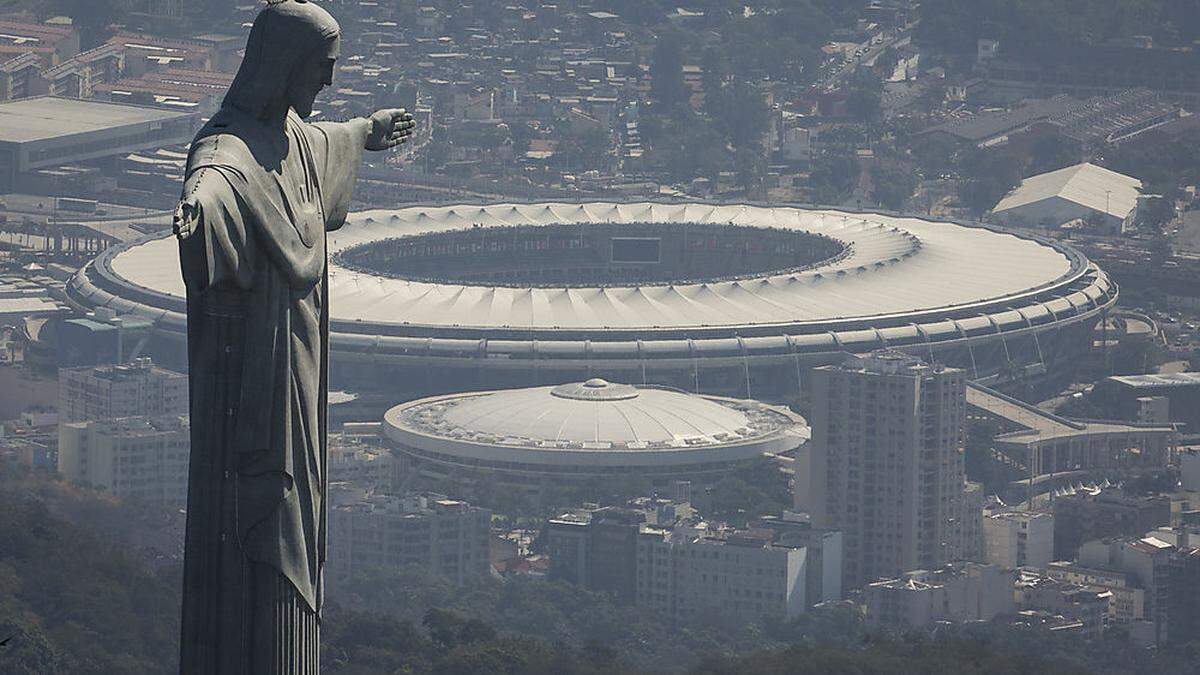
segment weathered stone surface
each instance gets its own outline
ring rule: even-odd
[[[301,0],[281,0],[262,10],[251,29],[244,61],[221,109],[193,140],[175,224],[188,303],[188,342],[192,429],[185,559],[181,668],[183,673],[318,673],[319,631],[326,538],[326,468],[328,325],[326,232],[343,225],[363,150],[394,148],[411,134],[411,116],[398,109],[343,123],[307,123],[316,96],[331,80],[340,45],[338,24],[322,7]]]

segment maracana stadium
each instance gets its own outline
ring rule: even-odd
[[[353,213],[343,229],[329,234],[332,382],[376,383],[406,400],[425,395],[547,385],[598,378],[717,395],[778,399],[802,390],[807,368],[885,347],[965,369],[970,378],[993,386],[1067,377],[1090,344],[1092,327],[1116,300],[1117,287],[1102,270],[1071,247],[1029,234],[907,216],[743,204],[597,202],[419,206]],[[146,318],[154,322],[152,353],[165,364],[185,364],[185,300],[174,237],[160,234],[108,250],[78,273],[68,285],[68,298],[80,308]]]

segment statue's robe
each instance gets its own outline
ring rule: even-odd
[[[351,124],[308,124],[290,112],[284,135],[236,108],[225,107],[200,132],[193,144],[185,174],[184,197],[200,206],[193,232],[178,242],[188,301],[188,350],[191,390],[191,451],[185,552],[183,634],[204,636],[181,646],[181,673],[317,673],[322,575],[326,544],[328,313],[326,233],[343,225],[363,149],[364,131]]]

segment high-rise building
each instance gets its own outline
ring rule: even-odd
[[[965,409],[965,377],[961,370],[923,363],[910,355],[882,351],[863,358],[853,358],[843,365],[816,368],[812,376],[812,441],[797,451],[796,509],[810,513],[813,526],[844,532],[844,584],[854,589],[873,579],[890,578],[906,570],[937,568],[944,563],[977,555],[980,525],[966,521],[981,518],[977,499],[967,500],[963,456]]]
[[[132,417],[183,414],[188,413],[188,387],[186,375],[154,366],[149,358],[140,358],[129,364],[59,370],[59,422],[64,423]]]
[[[489,570],[491,511],[435,494],[410,494],[402,497],[372,493],[361,490],[335,490],[331,496],[330,521],[329,564],[331,576],[343,577],[371,569],[395,569],[413,566],[460,583],[483,577]]]
[[[67,480],[110,492],[118,497],[148,503],[183,506],[186,502],[190,440],[187,415],[154,417],[136,417],[64,423],[59,426],[58,470]]]

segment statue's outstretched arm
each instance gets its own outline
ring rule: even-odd
[[[394,148],[407,141],[411,136],[416,125],[412,115],[402,108],[380,110],[367,119],[371,126],[364,143],[364,149],[372,151],[380,151]]]
[[[338,128],[349,132],[361,140],[361,148],[370,151],[380,151],[393,148],[407,141],[416,125],[412,115],[403,109],[385,109],[376,112],[369,117],[352,119],[346,122],[318,122],[314,125],[327,131]]]

